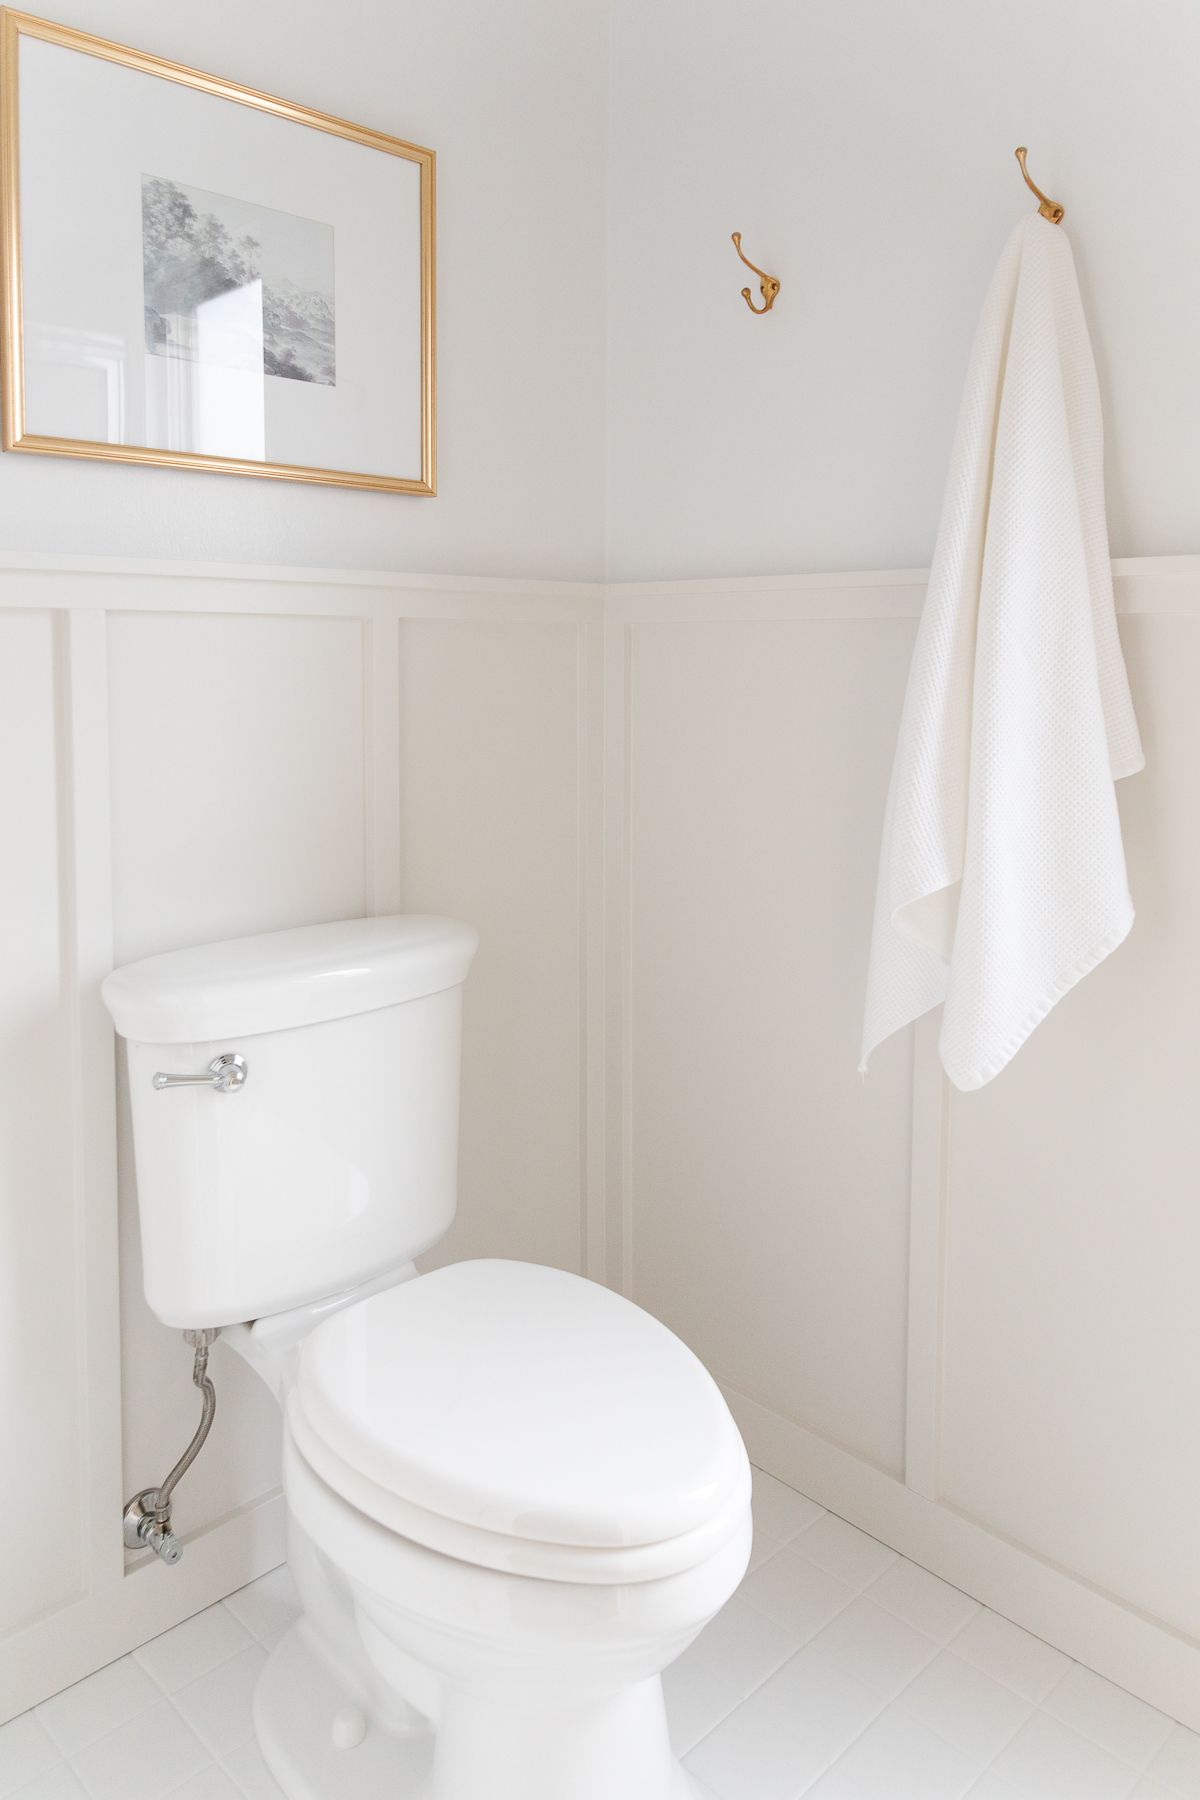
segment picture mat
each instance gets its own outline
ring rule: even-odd
[[[265,459],[314,468],[419,479],[422,473],[420,164],[84,53],[23,35],[20,40],[20,175],[27,433],[165,448],[153,422],[162,415],[153,383],[172,360],[145,352],[143,310],[141,180],[143,170],[162,171],[182,185],[250,199],[255,205],[329,223],[336,242],[337,386],[331,387],[267,376],[259,394]],[[244,455],[237,442],[216,454]]]

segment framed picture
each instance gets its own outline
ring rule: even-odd
[[[2,296],[3,448],[431,495],[435,492],[434,153],[393,137],[20,12],[0,10]]]

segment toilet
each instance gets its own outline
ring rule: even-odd
[[[308,927],[159,955],[114,972],[102,992],[127,1051],[146,1299],[161,1322],[182,1329],[216,1328],[274,1390],[282,1408],[289,1558],[304,1613],[270,1653],[254,1699],[262,1755],[290,1800],[683,1800],[699,1792],[670,1749],[660,1678],[741,1582],[750,1550],[750,1470],[738,1431],[711,1376],[669,1329],[612,1290],[556,1269],[510,1260],[471,1260],[418,1275],[413,1261],[443,1236],[455,1214],[462,988],[478,943],[473,929],[448,919],[404,915]]]

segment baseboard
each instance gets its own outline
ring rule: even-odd
[[[0,1723],[69,1686],[210,1605],[283,1562],[285,1555],[285,1510],[283,1496],[277,1492],[198,1533],[186,1542],[183,1561],[171,1568],[148,1556],[131,1564],[116,1587],[104,1587],[11,1634],[0,1646]]]
[[[724,1390],[754,1463],[1025,1629],[1189,1727],[1200,1730],[1200,1645],[1179,1635],[939,1503],[927,1499],[885,1473],[735,1391]]]

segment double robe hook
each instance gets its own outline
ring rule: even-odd
[[[761,307],[754,304],[750,287],[745,287],[740,291],[750,310],[757,315],[764,314],[770,311],[781,289],[780,281],[754,265],[745,255],[741,247],[741,232],[733,232],[732,241],[737,252],[744,264],[760,277],[760,290],[764,303]]]
[[[741,232],[733,232],[732,242],[740,259],[760,280],[760,290],[763,302],[761,306],[754,305],[751,288],[745,287],[740,291],[749,309],[758,316],[770,311],[781,290],[780,279],[768,274],[752,262],[741,249]],[[1039,202],[1039,215],[1056,224],[1061,223],[1065,215],[1063,206],[1050,198],[1037,187],[1030,176],[1027,167],[1027,147],[1021,146],[1014,151],[1025,182]]]
[[[1039,202],[1038,214],[1055,224],[1061,223],[1064,217],[1064,209],[1062,205],[1046,196],[1035,184],[1029,175],[1026,164],[1027,148],[1023,146],[1016,149],[1014,154],[1020,166],[1024,180]]]

